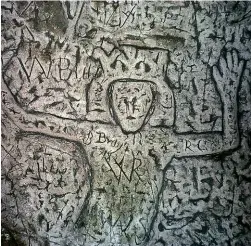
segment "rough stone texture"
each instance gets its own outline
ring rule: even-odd
[[[81,2],[26,2],[17,2],[2,2],[2,226],[2,242],[17,245],[43,246],[70,245],[74,246],[115,245],[127,246],[140,245],[176,246],[187,245],[251,245],[251,31],[251,2],[169,2],[165,1]]]

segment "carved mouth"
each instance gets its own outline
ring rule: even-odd
[[[135,117],[131,116],[127,116],[126,119],[132,120],[137,119]]]

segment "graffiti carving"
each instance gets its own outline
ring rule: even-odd
[[[71,245],[75,246],[114,245],[128,246],[139,245],[211,245],[251,245],[251,183],[250,179],[251,113],[251,62],[250,40],[251,24],[251,3],[244,2],[116,1],[112,2],[96,1],[45,1],[19,2],[2,2],[2,164],[2,242],[17,245]]]
[[[111,112],[116,122],[121,128],[124,132],[129,133],[133,133],[138,131],[144,124],[146,120],[147,116],[149,116],[151,110],[152,110],[155,97],[155,93],[152,89],[153,85],[147,81],[141,81],[126,80],[122,81],[118,81],[114,82],[110,85],[109,93]]]

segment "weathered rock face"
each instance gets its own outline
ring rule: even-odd
[[[251,22],[251,2],[169,2],[165,1],[81,2],[23,2],[2,2],[2,215],[2,242],[12,241],[16,245],[72,245],[76,246],[111,245],[129,246],[134,245],[251,245]]]

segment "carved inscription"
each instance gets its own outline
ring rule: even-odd
[[[251,93],[251,53],[250,2],[243,2],[115,1],[5,1],[1,3],[2,13],[2,80],[1,84],[2,122],[2,241],[3,245],[90,246],[111,246],[232,245],[251,245],[251,165]]]

